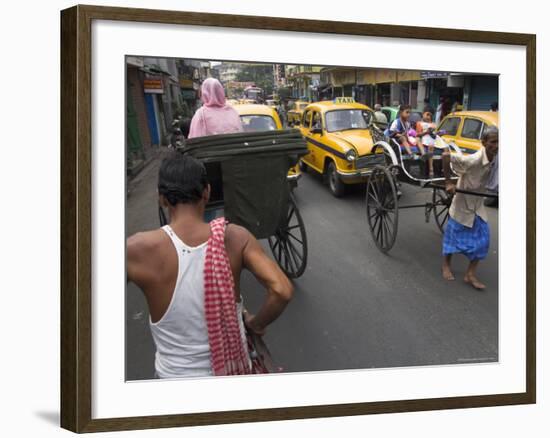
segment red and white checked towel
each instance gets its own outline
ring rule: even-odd
[[[239,375],[252,373],[249,360],[249,353],[245,349],[239,325],[234,288],[234,281],[228,256],[225,247],[225,231],[226,221],[223,217],[210,221],[211,235],[207,244],[204,271],[204,289],[205,311],[211,357],[212,370],[214,375]]]

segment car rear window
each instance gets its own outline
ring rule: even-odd
[[[272,117],[264,115],[242,115],[240,118],[245,132],[250,132],[269,131],[277,129],[275,121]]]

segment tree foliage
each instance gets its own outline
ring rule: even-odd
[[[243,66],[241,70],[236,75],[235,80],[241,82],[254,82],[256,86],[262,88],[267,96],[268,95],[273,93],[274,84],[273,67],[272,65],[253,64],[248,64]]]

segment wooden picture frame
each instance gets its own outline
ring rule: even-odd
[[[371,414],[535,403],[536,397],[536,197],[536,117],[527,117],[526,135],[527,175],[527,220],[526,349],[526,391],[521,393],[327,405],[223,412],[102,419],[92,419],[92,338],[91,255],[92,237],[91,192],[92,168],[91,145],[91,67],[92,20],[107,20],[275,30],[384,37],[517,45],[526,47],[527,114],[536,114],[536,35],[524,34],[311,20],[266,17],[89,6],[76,6],[61,12],[61,316],[61,426],[75,432],[88,432],[263,421]]]

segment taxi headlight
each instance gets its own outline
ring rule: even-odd
[[[347,160],[350,162],[352,162],[356,160],[357,158],[357,152],[354,150],[356,149],[351,149],[347,151],[345,155]]]

